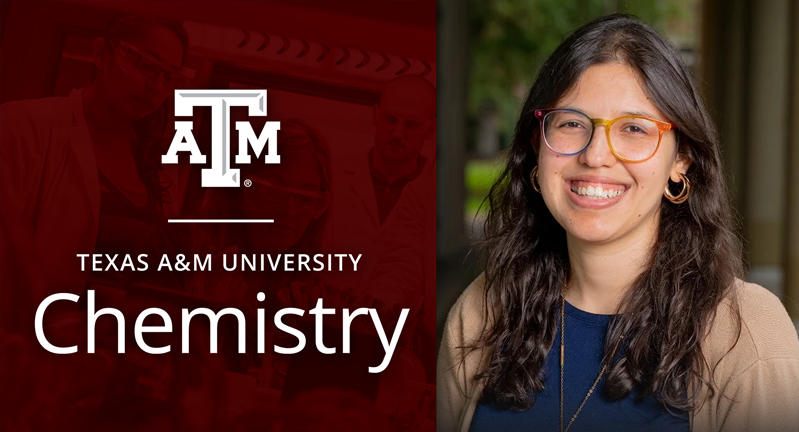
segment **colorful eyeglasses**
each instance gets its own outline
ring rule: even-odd
[[[629,115],[610,120],[591,118],[581,112],[570,109],[539,109],[535,111],[535,116],[540,120],[542,137],[548,148],[554,152],[564,156],[576,155],[586,150],[591,142],[596,126],[601,125],[605,127],[607,141],[611,151],[615,157],[624,162],[643,162],[652,157],[658,149],[664,132],[672,129],[675,125],[643,116]]]
[[[188,82],[188,78],[184,74],[159,60],[131,44],[117,39],[113,39],[109,41],[113,47],[123,54],[126,61],[129,65],[134,67],[145,76],[148,80],[156,78],[163,73],[163,80],[165,87],[172,89],[180,88]],[[126,68],[124,62],[120,62],[120,67],[131,75],[131,71]]]
[[[423,131],[433,119],[425,120],[415,118],[401,117],[385,111],[379,108],[379,106],[375,105],[375,114],[378,122],[385,128],[392,129],[399,123],[401,123],[405,131],[409,133],[418,133]]]
[[[324,210],[330,204],[331,195],[329,192],[319,191],[312,191],[292,188],[287,186],[275,184],[264,179],[256,177],[249,177],[257,186],[254,192],[257,197],[265,201],[282,204],[288,202],[289,199],[293,199],[295,204],[302,208],[310,210]],[[250,203],[253,204],[250,199]]]

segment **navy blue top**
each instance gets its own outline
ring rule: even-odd
[[[599,373],[603,354],[603,346],[611,316],[588,313],[566,303],[565,329],[564,404],[564,429],[576,411]],[[621,401],[611,401],[603,395],[604,376],[570,428],[569,432],[592,431],[611,431],[688,432],[689,422],[687,413],[673,411],[676,415],[668,412],[663,405],[650,396],[642,401],[636,401],[635,392]],[[485,402],[478,402],[469,432],[558,431],[560,410],[560,327],[559,322],[555,342],[546,359],[545,374],[545,390],[535,395],[535,404],[531,409],[522,412],[500,409]]]

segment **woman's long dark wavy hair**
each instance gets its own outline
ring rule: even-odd
[[[161,163],[161,156],[167,152],[164,137],[169,117],[169,103],[164,103],[152,113],[140,119],[131,122],[135,135],[132,149],[137,169],[142,180],[150,195],[162,203],[168,201],[168,190],[169,184],[163,184],[158,173],[163,167]],[[134,39],[142,37],[151,31],[159,29],[166,29],[173,33],[180,41],[183,48],[182,64],[184,62],[189,49],[189,38],[187,33],[184,29],[181,21],[161,17],[131,13],[119,13],[112,17],[107,24],[101,35],[106,41],[114,39],[130,42]],[[90,78],[93,82],[97,75],[97,68],[93,65]]]
[[[690,198],[681,205],[662,199],[656,242],[646,268],[633,283],[610,325],[605,343],[605,361],[610,361],[605,391],[610,399],[622,399],[635,390],[640,397],[653,395],[669,408],[688,410],[697,408],[700,387],[713,394],[712,381],[703,374],[711,367],[702,352],[702,342],[720,302],[729,296],[736,312],[738,304],[730,294],[736,277],[742,277],[744,265],[737,218],[731,206],[721,161],[719,138],[690,72],[669,42],[651,27],[628,15],[612,15],[589,23],[568,36],[543,65],[521,111],[505,168],[487,198],[489,206],[483,245],[486,262],[486,322],[494,322],[484,330],[483,338],[471,349],[484,348],[492,355],[476,379],[485,380],[483,399],[505,409],[527,410],[535,403],[530,393],[544,390],[543,368],[556,334],[562,290],[570,272],[565,230],[558,224],[530,182],[530,171],[537,165],[536,144],[541,133],[534,109],[554,107],[592,65],[615,63],[627,64],[639,72],[651,101],[676,125],[677,150],[692,160],[686,175],[691,181]],[[625,334],[624,352],[613,360],[607,357],[621,334]]]

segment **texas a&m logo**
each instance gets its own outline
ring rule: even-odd
[[[266,116],[266,90],[175,90],[175,116],[192,116],[194,106],[211,106],[211,125],[212,143],[211,167],[202,170],[202,187],[238,187],[240,183],[239,169],[231,168],[230,131],[229,119],[231,106],[247,106],[249,116]],[[241,164],[251,164],[251,156],[247,154],[247,145],[251,143],[255,158],[259,159],[266,146],[265,164],[280,164],[280,157],[277,153],[277,132],[280,128],[280,121],[267,121],[259,136],[254,132],[250,123],[245,121],[238,121],[234,126],[239,133],[238,152],[234,163]],[[190,164],[203,164],[207,162],[206,156],[201,153],[192,132],[193,121],[175,121],[176,132],[167,154],[162,156],[162,164],[178,164],[178,152],[185,151],[190,152]]]

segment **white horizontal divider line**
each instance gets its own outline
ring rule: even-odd
[[[168,219],[168,223],[274,223],[274,219]]]

